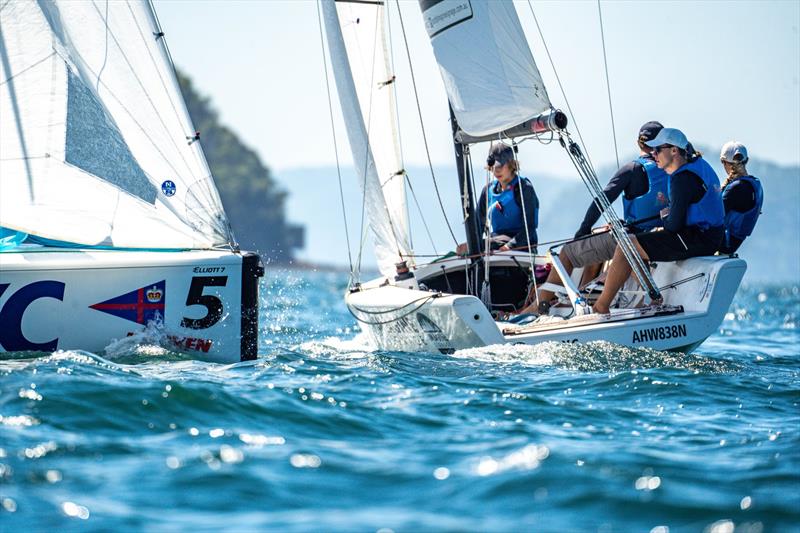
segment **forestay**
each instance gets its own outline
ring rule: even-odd
[[[366,210],[375,243],[376,258],[381,274],[394,277],[396,263],[402,260],[410,261],[409,231],[406,210],[405,177],[399,155],[399,144],[396,126],[394,85],[395,79],[389,62],[389,47],[385,30],[385,10],[383,2],[352,2],[346,1],[322,1],[328,46],[355,167],[359,182],[363,189]]]
[[[550,109],[550,102],[512,2],[508,1],[462,0],[419,0],[425,23],[445,85],[449,100],[461,130],[475,137],[496,134],[537,116]]]
[[[150,4],[142,1],[49,1],[9,1],[0,5],[0,171],[0,226],[50,239],[86,245],[149,249],[208,248],[232,243],[229,226],[199,142],[193,142],[195,135]]]

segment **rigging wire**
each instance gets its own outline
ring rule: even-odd
[[[410,52],[400,7],[399,0],[396,0],[396,4],[408,62],[420,124],[426,154],[431,174],[434,187],[442,214],[452,238],[457,247],[458,241],[454,233],[446,213],[436,179],[432,163],[425,129],[421,109],[415,78],[413,67],[410,56]]]
[[[523,224],[525,228],[526,240],[526,249],[527,247],[531,276],[533,283],[535,299],[537,306],[539,301],[538,294],[538,290],[535,273],[535,255],[532,249],[528,221],[522,188],[522,177],[519,173],[520,169],[519,161],[517,157],[518,150],[518,146],[511,138],[512,148],[512,152],[516,163],[518,180],[518,186],[520,201],[522,207],[523,219]]]
[[[541,40],[552,69],[553,71],[566,105],[579,138],[582,145],[586,146],[576,119],[569,102],[563,85],[559,76],[542,31],[534,11],[530,0],[527,2],[535,23]],[[587,152],[586,157],[592,165],[590,157]]]
[[[338,146],[334,121],[328,70],[327,57],[325,53],[325,46],[319,2],[317,2],[317,10],[321,49],[325,74],[326,86],[326,93],[328,101],[329,111],[336,163],[341,205],[344,222],[348,257],[351,279],[353,282],[353,263],[351,251],[351,246],[344,197],[340,163],[338,155]]]
[[[439,255],[431,233],[428,225],[425,218],[414,189],[413,188],[409,177],[405,182],[410,192],[416,206],[418,212],[423,224],[424,229],[427,235],[434,253],[437,257]],[[415,254],[409,254],[404,257],[415,257]],[[413,251],[413,245],[412,248]]]
[[[171,86],[177,94],[182,113],[178,109],[160,69],[152,54],[150,46],[144,46],[157,74],[162,87],[169,97],[168,99],[176,120],[182,126],[187,126],[198,135],[195,129],[181,92],[177,69],[174,62],[162,27],[152,0],[148,0],[149,11],[156,31],[152,33],[160,44],[172,74]],[[239,252],[239,244],[236,239],[230,220],[224,212],[219,193],[213,180],[207,161],[202,153],[202,148],[199,146],[191,151],[195,163],[208,174],[195,180],[195,184],[201,184],[201,189],[206,203],[217,206],[219,211],[214,219],[224,227],[215,229],[227,239],[227,245],[235,252]],[[173,137],[168,134],[168,129],[161,116],[156,109],[148,94],[148,98],[161,123],[168,138],[186,166],[190,166],[188,161],[184,158],[183,150],[179,149]],[[142,41],[147,44],[148,41],[129,3],[127,6]],[[159,147],[140,125],[143,132],[161,154]],[[133,70],[129,60],[120,47],[120,51],[129,67]],[[172,163],[162,154],[167,164],[172,167]],[[133,75],[141,85],[139,78]],[[123,108],[127,110],[120,102]]]
[[[618,151],[618,146],[616,134],[615,122],[613,110],[611,92],[606,49],[604,34],[604,29],[601,6],[600,0],[597,0],[598,13],[601,36],[602,47],[604,63],[610,115],[613,141],[617,168],[620,168],[620,161]]]
[[[603,216],[607,221],[622,252],[637,278],[643,287],[649,286],[651,298],[657,299],[660,295],[649,270],[621,224],[614,210],[604,192],[595,172],[589,155],[582,152],[577,144],[569,138],[569,134],[565,132],[567,143],[562,136],[561,141],[576,169],[598,205],[601,209]],[[586,145],[576,121],[559,76],[557,72],[530,0],[527,1],[544,46],[566,104],[575,124],[575,128],[581,144]]]

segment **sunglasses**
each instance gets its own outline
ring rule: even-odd
[[[654,148],[653,151],[654,154],[658,154],[662,149],[667,148],[671,148],[671,145],[665,144],[661,145],[660,145]]]

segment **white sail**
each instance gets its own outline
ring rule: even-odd
[[[230,242],[228,223],[199,142],[191,142],[194,132],[151,7],[145,0],[113,1],[23,0],[3,3],[0,7],[0,216],[0,226],[59,241],[126,248],[208,248]]]
[[[512,2],[495,0],[420,0],[424,20],[450,101],[460,128],[465,132],[476,137],[498,133],[539,115],[550,108],[550,101],[533,58]]]
[[[385,10],[382,2],[323,1],[322,5],[329,50],[339,96],[358,179],[363,188],[368,216],[375,243],[376,258],[381,274],[393,277],[396,263],[404,259],[411,263],[403,168],[400,161],[394,98],[394,76],[390,69],[388,44],[385,35]]]

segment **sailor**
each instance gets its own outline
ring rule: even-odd
[[[751,235],[761,212],[763,201],[763,189],[759,179],[748,174],[745,166],[748,161],[748,155],[746,147],[738,141],[730,141],[722,147],[720,158],[723,166],[728,176],[723,186],[722,197],[725,210],[725,236],[719,250],[720,254],[732,254],[736,252],[746,238]]]
[[[668,190],[669,207],[662,210],[663,227],[647,233],[640,233],[631,239],[645,263],[652,261],[672,261],[713,254],[718,249],[724,235],[724,210],[719,180],[713,169],[692,146],[680,130],[672,128],[663,128],[655,138],[645,143],[652,148],[657,165],[670,175]],[[604,288],[594,305],[594,312],[605,314],[609,312],[610,305],[617,293],[631,273],[631,267],[626,260],[622,250],[618,245],[605,282]]]
[[[634,233],[662,225],[659,215],[660,210],[667,206],[667,192],[668,174],[658,167],[651,153],[653,149],[644,143],[653,140],[664,126],[658,121],[649,121],[640,128],[637,141],[640,152],[639,157],[621,167],[612,177],[604,189],[604,194],[611,204],[624,192],[623,201],[623,210],[626,223],[632,224],[630,228]],[[599,220],[600,212],[596,202],[592,202],[575,236],[577,238],[590,234],[592,226]]]
[[[621,167],[609,181],[604,190],[609,203],[613,203],[624,192],[623,201],[624,216],[630,232],[644,231],[661,225],[660,211],[668,205],[667,188],[669,178],[666,172],[658,167],[651,153],[653,149],[645,144],[654,139],[664,126],[659,121],[650,121],[642,125],[638,133],[637,142],[640,152],[639,157]],[[565,244],[559,255],[561,261],[568,274],[575,267],[585,267],[582,285],[596,276],[603,262],[612,259],[616,246],[613,236],[609,231],[600,232],[593,236],[587,238],[592,232],[592,227],[598,220],[601,212],[595,201],[591,203],[575,236],[578,240]],[[554,295],[552,291],[543,289],[539,291],[538,305],[535,301],[520,313],[545,313]],[[552,269],[547,279],[548,283],[560,284],[559,276],[556,270]]]
[[[529,179],[518,174],[518,162],[515,157],[512,147],[501,143],[496,143],[491,147],[487,160],[487,170],[491,170],[494,177],[484,188],[479,196],[477,212],[479,227],[486,229],[492,243],[492,248],[504,251],[516,248],[536,252],[539,202],[533,186]],[[457,248],[457,253],[463,255],[468,247],[462,243]]]

